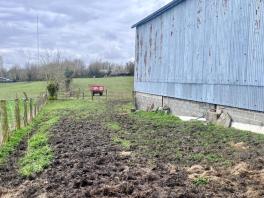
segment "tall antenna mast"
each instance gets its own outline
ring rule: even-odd
[[[37,55],[38,67],[40,63],[39,58],[40,54],[39,49],[39,18],[37,14],[37,52],[38,54]]]

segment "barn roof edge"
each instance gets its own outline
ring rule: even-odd
[[[146,23],[159,16],[165,12],[173,8],[183,2],[187,0],[173,0],[173,1],[169,3],[153,13],[149,15],[137,23],[132,26],[131,28],[134,28],[142,25]]]

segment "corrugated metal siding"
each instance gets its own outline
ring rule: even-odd
[[[135,90],[142,92],[197,101],[204,102],[260,111],[264,111],[264,0],[188,0],[143,25],[137,27]]]

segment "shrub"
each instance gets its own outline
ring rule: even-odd
[[[69,92],[70,91],[70,87],[72,80],[73,74],[74,76],[74,71],[73,71],[68,68],[66,68],[64,72],[64,77],[66,78],[65,81],[65,86],[66,92]]]
[[[70,87],[72,79],[68,78],[65,80],[65,88],[66,92],[69,92],[70,91]]]
[[[56,100],[57,98],[59,88],[59,84],[56,82],[52,81],[48,83],[47,89],[49,93],[49,99],[52,100]]]

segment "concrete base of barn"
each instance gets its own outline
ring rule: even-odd
[[[147,110],[151,106],[155,108],[166,106],[170,108],[172,114],[177,116],[181,118],[186,121],[193,119],[198,119],[204,121],[206,121],[207,112],[213,109],[226,113],[232,118],[232,122],[231,127],[237,128],[242,130],[246,130],[258,133],[264,133],[264,112],[259,112],[241,109],[224,106],[185,100],[155,95],[137,92],[135,92],[135,99],[136,109],[143,110]]]

